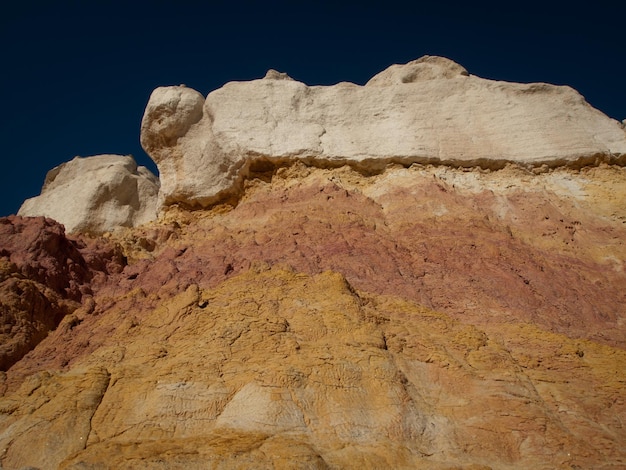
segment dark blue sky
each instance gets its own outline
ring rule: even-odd
[[[343,80],[361,84],[391,64],[408,62],[425,54],[446,56],[466,67],[471,74],[487,78],[523,82],[539,81],[570,85],[582,93],[591,104],[617,120],[626,119],[626,41],[625,36],[626,2],[587,2],[578,6],[570,2],[443,2],[347,1],[325,2],[223,1],[209,2],[77,1],[3,3],[0,7],[0,88],[3,94],[0,127],[3,170],[0,174],[0,216],[16,212],[24,199],[39,194],[47,170],[78,155],[85,156],[105,153],[132,154],[142,164],[157,170],[138,144],[140,121],[151,90],[158,86],[184,83],[205,94],[231,80],[248,80],[262,77],[268,68],[274,68],[308,84],[333,84]]]

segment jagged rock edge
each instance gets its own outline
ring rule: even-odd
[[[523,162],[502,158],[478,158],[470,160],[456,159],[443,159],[423,156],[397,157],[370,157],[358,161],[343,157],[329,158],[313,155],[273,156],[248,152],[241,165],[233,170],[238,176],[231,187],[223,190],[211,197],[201,198],[196,197],[192,204],[175,198],[164,198],[159,212],[167,211],[169,206],[177,206],[187,210],[199,210],[208,209],[222,204],[236,206],[246,192],[246,183],[269,173],[273,178],[279,169],[291,167],[300,164],[310,168],[331,170],[347,166],[364,177],[369,177],[383,174],[388,168],[401,166],[407,169],[414,165],[419,166],[445,167],[462,170],[499,171],[509,167],[514,167],[536,174],[558,169],[565,168],[577,171],[587,167],[597,167],[601,165],[613,165],[626,168],[626,154],[616,154],[609,152],[600,152],[592,155],[582,154],[574,159],[548,157],[530,162]]]

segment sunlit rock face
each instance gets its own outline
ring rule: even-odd
[[[68,233],[75,232],[101,234],[122,227],[135,226],[155,219],[157,215],[157,196],[159,188],[159,180],[147,168],[137,165],[132,156],[108,155],[101,155],[84,158],[78,157],[49,171],[40,195],[25,201],[17,214],[23,216],[42,216],[51,218],[63,224]]]
[[[4,468],[145,468],[278,467],[298,465],[308,468],[539,468],[619,466],[626,457],[623,444],[626,388],[625,271],[626,248],[625,169],[615,166],[549,170],[538,175],[519,167],[471,171],[435,166],[395,167],[369,177],[350,168],[320,169],[299,164],[251,178],[238,204],[191,212],[172,207],[156,222],[107,236],[106,242],[122,249],[128,266],[99,275],[90,303],[76,310],[2,377],[0,432],[1,461]]]
[[[105,240],[85,239],[68,239],[63,226],[53,220],[42,217],[30,217],[10,216],[0,219],[0,323],[2,327],[0,334],[0,371],[5,371],[42,341],[67,316],[83,305],[90,305],[95,288],[111,273],[121,271],[125,264],[124,257],[117,244],[109,244]]]
[[[327,167],[347,164],[366,172],[380,171],[387,163],[437,163],[460,167],[501,168],[510,161],[533,167],[567,165],[576,167],[597,162],[624,162],[626,155],[626,135],[621,124],[593,108],[572,88],[541,83],[521,84],[488,80],[470,75],[462,66],[442,57],[426,56],[403,65],[394,65],[374,77],[364,87],[345,82],[332,86],[308,86],[272,70],[261,80],[228,83],[204,97],[186,86],[157,88],[150,97],[142,122],[141,141],[144,148],[158,165],[161,179],[161,202],[166,205],[181,203],[191,207],[204,207],[239,193],[251,167],[269,163],[282,164],[299,160],[317,166]]]
[[[142,126],[142,143],[159,166],[163,184],[150,186],[151,216],[118,223],[106,233],[79,228],[69,236],[52,219],[12,217],[0,220],[0,360],[19,347],[0,372],[0,467],[6,468],[76,469],[161,468],[415,468],[430,469],[621,468],[626,460],[626,188],[624,128],[592,108],[572,89],[542,84],[519,85],[479,79],[448,59],[427,57],[383,71],[364,86],[309,87],[271,69],[263,80],[227,84],[206,98],[186,87],[157,88],[151,97]],[[121,176],[122,186],[142,179],[127,160],[114,159],[125,171],[104,171],[100,189]],[[51,190],[69,184],[56,169],[49,177]],[[89,175],[99,174],[101,159]]]

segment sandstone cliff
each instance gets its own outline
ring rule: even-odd
[[[17,341],[0,377],[0,461],[3,468],[419,468],[432,469],[619,468],[626,465],[626,268],[626,175],[617,132],[614,143],[603,133],[583,159],[565,144],[556,159],[469,160],[462,164],[398,163],[382,158],[380,163],[301,158],[275,159],[241,150],[246,175],[233,176],[240,188],[209,208],[189,210],[209,200],[191,191],[177,205],[163,192],[159,218],[140,226],[121,228],[104,235],[67,234],[53,220],[14,217],[3,220],[0,253],[4,345]],[[387,70],[363,88],[472,79],[462,67],[442,60],[427,59]],[[173,168],[194,152],[193,128],[207,116],[194,98],[177,101],[194,125],[180,132],[163,123],[162,138]],[[581,104],[610,135],[620,125]],[[272,71],[265,80],[292,83],[287,77]],[[176,102],[180,88],[161,90]],[[285,144],[274,134],[274,150]],[[162,177],[167,178],[167,165],[159,164]]]

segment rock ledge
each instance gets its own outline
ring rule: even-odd
[[[604,163],[623,165],[626,161],[626,134],[621,124],[593,108],[573,88],[542,83],[521,84],[487,80],[471,75],[461,66],[443,57],[426,56],[403,65],[393,65],[375,76],[364,87],[344,82],[333,86],[308,86],[272,69],[264,79],[229,83],[209,94],[205,100],[197,91],[184,87],[161,87],[152,92],[142,121],[141,144],[158,166],[161,178],[160,200],[162,205],[181,204],[192,207],[206,207],[239,193],[244,179],[256,165],[277,166],[299,161],[318,167],[334,167],[347,164],[362,172],[378,172],[391,162],[408,166],[414,163],[499,169],[511,162],[531,167],[583,166]]]

